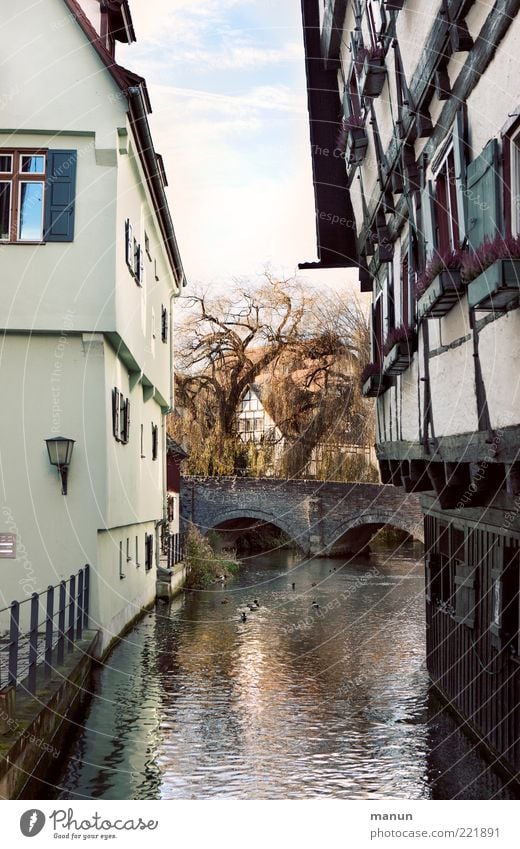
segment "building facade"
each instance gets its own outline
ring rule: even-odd
[[[144,79],[116,64],[115,45],[136,40],[127,0],[49,0],[35,5],[23,0],[4,16],[1,30],[4,92],[0,133],[0,226],[1,312],[0,377],[2,405],[0,420],[0,587],[2,607],[55,584],[88,562],[91,567],[91,627],[101,629],[101,652],[154,596],[162,526],[168,520],[166,492],[166,414],[172,405],[172,304],[184,285],[184,274],[165,193],[166,178],[162,160],[154,151],[148,121],[151,107]],[[62,494],[56,467],[50,465],[45,440],[60,435],[74,440],[66,495]],[[30,45],[31,58],[24,51],[11,45]]]
[[[382,480],[420,494],[425,517],[426,562],[427,662],[432,681],[468,727],[510,774],[520,770],[520,642],[519,619],[520,591],[520,392],[517,374],[520,321],[520,222],[518,210],[520,191],[520,119],[516,47],[520,33],[519,1],[496,4],[458,0],[431,2],[420,0],[302,0],[306,50],[319,257],[321,266],[358,266],[362,291],[372,291],[372,361],[365,368],[363,394],[377,399],[377,452]],[[328,111],[316,102],[318,88],[325,93]],[[334,181],[336,196],[325,191]]]

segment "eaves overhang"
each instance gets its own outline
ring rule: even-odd
[[[310,128],[311,158],[315,204],[318,263],[301,263],[298,268],[346,268],[358,266],[358,258],[355,221],[350,197],[345,160],[338,148],[337,141],[341,125],[341,106],[338,90],[336,69],[326,69],[322,55],[319,10],[318,0],[302,0],[302,14]]]

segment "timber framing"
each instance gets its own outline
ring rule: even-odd
[[[503,463],[507,464],[519,462],[520,456],[520,426],[515,425],[490,431],[480,431],[450,436],[443,436],[428,440],[427,449],[419,442],[415,442],[402,440],[397,442],[380,442],[376,447],[377,456],[381,460],[437,460],[443,462],[464,462],[473,463],[481,461],[483,456],[491,463]]]
[[[491,11],[452,88],[452,94],[446,101],[436,125],[421,153],[422,167],[428,162],[450,132],[460,104],[466,101],[494,56],[497,48],[507,32],[514,18],[520,10],[520,0],[499,0]],[[427,108],[432,95],[435,74],[443,57],[451,52],[450,27],[447,18],[439,16],[431,30],[423,56],[412,77],[409,88],[412,99],[418,110]],[[385,167],[388,175],[396,168],[402,149],[408,137],[413,137],[416,116],[410,116],[403,121],[401,138],[393,137],[385,153]],[[388,224],[392,237],[396,237],[407,217],[407,200],[401,196],[396,206],[395,214]],[[472,4],[466,0],[453,0],[447,3],[449,20],[454,21],[463,16]],[[369,223],[376,216],[386,185],[376,185],[368,204],[368,217]],[[364,248],[370,225],[366,225],[359,238],[360,251]]]

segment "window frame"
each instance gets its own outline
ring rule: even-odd
[[[376,47],[381,41],[387,30],[389,21],[386,8],[383,0],[367,0],[366,5],[367,21],[370,38],[373,47]],[[374,8],[378,9],[379,20],[376,20],[374,13]]]
[[[145,532],[145,571],[148,572],[152,570],[153,566],[153,542],[154,536]]]
[[[456,180],[455,146],[453,138],[437,164],[435,170],[432,174],[435,188],[434,197],[434,209],[435,215],[434,219],[435,239],[437,250],[441,255],[449,251],[457,250],[460,243],[460,227]]]
[[[112,391],[112,429],[114,438],[119,442],[123,444],[128,444],[129,440],[130,424],[130,400],[115,386]]]
[[[499,650],[509,645],[515,654],[520,654],[520,549],[506,545],[501,552],[501,561],[499,567],[491,569],[491,580],[490,629],[493,645]]]
[[[159,449],[158,451],[159,441],[159,433],[158,426],[152,423],[151,427],[152,433],[152,461],[156,461],[158,458]]]
[[[45,242],[45,218],[47,195],[47,160],[48,148],[0,148],[0,157],[11,157],[11,171],[0,171],[0,184],[10,186],[8,239],[2,239],[0,233],[0,244],[4,245],[21,244],[41,244]],[[20,222],[22,207],[21,200],[22,186],[26,184],[39,184],[42,188],[41,212],[40,221],[40,236],[36,238],[29,238],[25,239],[20,237]],[[35,172],[22,172],[22,157],[36,157],[37,155],[43,159],[43,171]]]
[[[504,177],[505,213],[506,227],[509,235],[516,237],[520,236],[520,124],[516,123],[512,129],[505,135],[503,155],[504,165]]]

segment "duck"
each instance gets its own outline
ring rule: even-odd
[[[247,606],[251,612],[257,609],[254,604],[250,603],[248,603]]]
[[[229,603],[229,599],[228,598],[224,598],[223,600],[222,598],[221,604],[227,604]]]
[[[320,609],[320,605],[314,600],[311,605],[315,610]]]
[[[292,589],[294,590],[296,589],[296,585],[294,581],[292,584]]]
[[[243,622],[247,622],[247,617],[245,612],[243,610],[241,613],[241,621]]]
[[[316,586],[316,582],[312,582],[311,586],[314,587]]]
[[[256,609],[260,608],[260,605],[257,599],[254,599],[253,604],[254,604]]]

